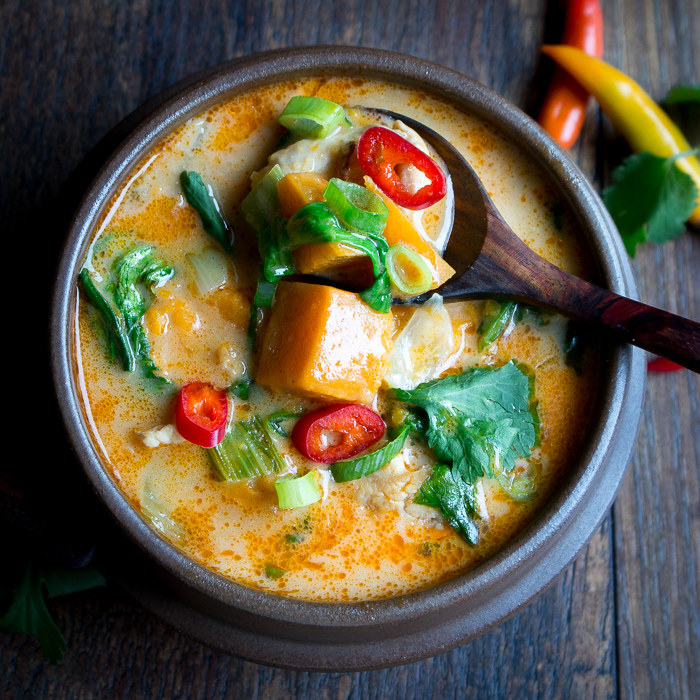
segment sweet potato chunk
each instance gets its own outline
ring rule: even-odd
[[[392,314],[378,313],[362,302],[357,294],[322,285],[283,281],[279,285],[262,346],[256,378],[257,382],[274,389],[311,397],[366,403],[371,402],[379,387],[386,369],[386,358],[391,348]]]
[[[326,179],[316,174],[312,173],[289,173],[277,182],[277,188],[282,216],[288,219],[299,209],[306,204],[324,201],[323,194],[328,184]]]
[[[435,289],[455,274],[455,270],[447,263],[443,259],[435,248],[422,238],[413,225],[400,210],[394,202],[384,195],[369,177],[365,177],[365,186],[380,196],[389,210],[389,215],[384,233],[386,239],[390,246],[401,244],[407,246],[426,259],[433,272],[433,281],[431,289]]]

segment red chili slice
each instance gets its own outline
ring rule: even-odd
[[[357,404],[336,404],[314,410],[304,415],[296,424],[292,432],[291,438],[297,450],[307,458],[317,462],[330,463],[349,458],[365,450],[382,438],[386,429],[383,419],[375,412],[365,406]]]
[[[683,367],[665,358],[658,357],[648,362],[647,367],[649,372],[665,373],[666,372],[673,372],[684,369]]]
[[[223,440],[226,430],[228,411],[228,401],[225,391],[218,390],[206,383],[200,382],[194,382],[183,387],[178,395],[176,405],[176,427],[181,436],[192,443],[208,448],[213,447]]]
[[[363,170],[390,199],[399,205],[411,209],[424,209],[434,204],[446,195],[446,179],[442,170],[433,159],[394,131],[383,127],[371,127],[362,134],[357,144],[357,157]],[[430,182],[414,193],[409,192],[405,187],[396,168],[400,164],[414,165]]]

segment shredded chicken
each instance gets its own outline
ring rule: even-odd
[[[178,444],[184,442],[184,438],[179,434],[174,424],[167,425],[158,427],[143,431],[136,431],[144,446],[151,448],[156,448],[163,445]]]

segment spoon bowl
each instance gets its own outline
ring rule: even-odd
[[[454,218],[444,257],[458,273],[437,289],[399,303],[420,304],[437,292],[447,301],[488,298],[509,299],[546,308],[579,321],[604,327],[618,338],[700,373],[700,324],[682,317],[618,295],[572,275],[553,265],[529,248],[513,231],[501,215],[475,172],[460,152],[438,133],[412,118],[388,110],[374,109],[376,113],[400,120],[428,141],[445,163],[452,178],[454,193]]]

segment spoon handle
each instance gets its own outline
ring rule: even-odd
[[[485,296],[501,296],[531,303],[558,311],[574,319],[606,327],[618,338],[700,373],[700,324],[669,312],[618,295],[565,272],[542,258],[521,241],[500,218],[494,217],[481,254],[464,276],[471,288],[486,292]]]

